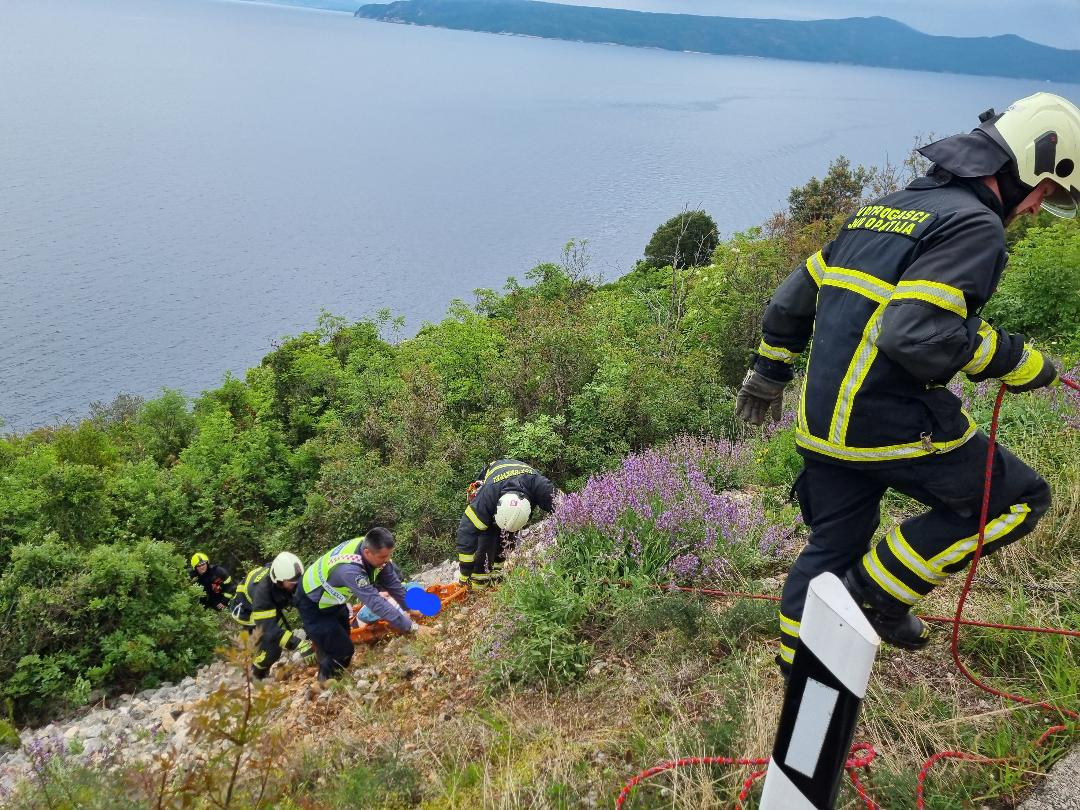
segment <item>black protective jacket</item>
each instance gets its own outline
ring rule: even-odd
[[[474,499],[465,511],[465,515],[478,531],[497,530],[494,519],[499,500],[502,495],[511,492],[520,494],[527,498],[532,506],[550,512],[553,508],[553,498],[555,490],[553,483],[530,466],[520,461],[505,459],[490,463],[480,478],[483,482]]]
[[[242,625],[259,632],[259,649],[273,655],[277,650],[293,650],[301,642],[288,628],[282,612],[293,603],[294,593],[276,585],[271,581],[269,565],[252,570],[238,588],[230,606],[231,615]]]
[[[199,601],[208,608],[216,608],[218,604],[227,605],[233,597],[236,587],[229,571],[221,565],[209,564],[206,571],[200,575],[193,567],[190,571],[191,580],[197,583],[204,589],[205,595]]]
[[[796,440],[801,453],[836,463],[895,463],[953,449],[967,441],[977,429],[957,398],[943,386],[959,371],[973,379],[1034,377],[1043,358],[1026,347],[1023,338],[992,327],[978,313],[996,288],[1007,261],[1002,208],[996,196],[977,180],[960,180],[941,170],[856,211],[844,224],[836,238],[789,275],[777,289],[765,313],[755,370],[768,378],[786,382],[792,378],[792,364],[813,337],[796,424]]]

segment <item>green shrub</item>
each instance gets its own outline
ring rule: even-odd
[[[657,228],[644,250],[644,264],[654,268],[670,266],[676,268],[699,266],[707,262],[718,241],[717,223],[704,211],[683,211],[666,221]]]
[[[1048,345],[1058,353],[1074,352],[1080,349],[1080,225],[1074,220],[1059,220],[1044,228],[1031,228],[1015,246],[997,291],[984,308],[982,316],[996,325],[1028,336]]]
[[[198,604],[198,590],[190,585],[184,562],[167,544],[143,540],[133,544],[100,545],[86,552],[52,535],[40,544],[18,546],[13,550],[11,566],[0,579],[0,610],[7,618],[0,631],[0,695],[11,700],[17,720],[34,720],[85,701],[92,689],[133,689],[167,679],[178,680],[209,658],[219,639],[217,619]]]

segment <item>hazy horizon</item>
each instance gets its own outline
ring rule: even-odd
[[[950,36],[972,37],[1014,34],[1034,42],[1072,50],[1080,50],[1080,0],[1031,0],[1023,4],[1001,0],[907,0],[900,4],[887,0],[827,0],[810,3],[802,0],[644,0],[543,0],[562,4],[697,15],[787,19],[820,19],[879,16],[889,17],[928,34]],[[342,0],[224,0],[228,2],[262,2],[350,11],[367,3]],[[391,0],[372,0],[383,4]]]

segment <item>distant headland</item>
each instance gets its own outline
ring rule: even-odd
[[[354,16],[385,22],[557,39],[681,51],[857,65],[912,70],[1021,78],[1070,83],[1080,82],[1080,52],[1041,45],[1013,35],[968,38],[927,35],[887,17],[803,21],[701,16],[564,5],[528,0],[401,0],[392,3],[362,5]]]

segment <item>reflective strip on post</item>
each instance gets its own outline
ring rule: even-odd
[[[828,810],[834,807],[862,702],[880,640],[853,598],[835,575],[827,573],[814,578],[809,587],[788,684],[760,805],[761,810]]]

